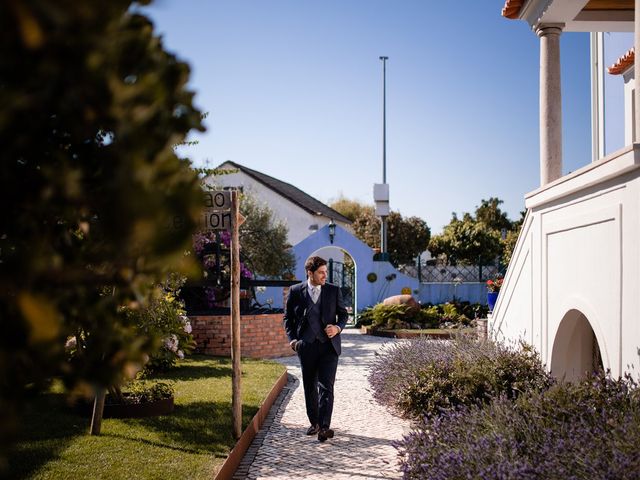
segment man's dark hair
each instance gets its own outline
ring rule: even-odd
[[[305,263],[305,271],[309,271],[314,272],[320,267],[324,265],[327,265],[327,261],[322,258],[318,256],[311,256]]]

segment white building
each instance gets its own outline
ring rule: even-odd
[[[635,44],[640,42],[640,15],[634,18],[635,9],[640,10],[640,0],[507,0],[503,12],[505,17],[527,21],[540,40],[540,188],[525,195],[527,216],[489,326],[495,337],[510,340],[523,339],[538,349],[544,362],[554,375],[573,380],[600,364],[615,376],[628,372],[640,373],[640,177],[640,96],[632,93],[639,90],[640,77],[638,64],[625,74],[627,88],[620,87],[617,95],[626,100],[624,119],[613,132],[615,122],[605,123],[606,115],[602,108],[607,93],[603,87],[607,74],[602,55],[604,36],[592,33],[592,51],[593,159],[585,159],[585,166],[562,177],[562,125],[559,42],[563,32],[635,32]],[[603,139],[617,133],[623,147],[614,151],[606,150]],[[628,55],[616,65],[618,71],[631,64]]]
[[[225,170],[235,172],[221,175],[210,176],[204,182],[222,188],[238,188],[258,201],[267,205],[273,212],[276,219],[285,223],[289,229],[288,240],[291,245],[297,244],[332,221],[346,230],[351,231],[351,221],[339,213],[318,200],[292,185],[270,176],[231,161],[226,161],[217,167],[218,170]],[[332,253],[334,259],[342,258],[341,253],[337,251]]]

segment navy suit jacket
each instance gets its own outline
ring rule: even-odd
[[[302,339],[305,330],[310,327],[307,316],[307,309],[309,304],[310,298],[307,281],[291,286],[286,303],[285,314],[283,319],[285,331],[290,341]],[[343,302],[341,291],[339,287],[331,284],[325,283],[321,289],[321,320],[325,326],[330,324],[337,325],[342,331],[345,327],[348,318],[348,314]],[[330,340],[337,354],[341,355],[341,335],[339,334],[330,339]]]

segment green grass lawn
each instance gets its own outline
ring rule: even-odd
[[[230,359],[194,356],[181,361],[172,371],[156,376],[158,380],[175,382],[175,410],[171,415],[138,419],[104,419],[102,425],[102,434],[98,436],[87,436],[90,419],[79,416],[67,407],[62,394],[53,392],[42,396],[28,408],[23,419],[23,438],[10,456],[10,478],[61,479],[211,479],[235,444],[232,437],[231,414],[231,364]],[[285,368],[274,362],[242,359],[242,376],[243,428],[247,425]]]

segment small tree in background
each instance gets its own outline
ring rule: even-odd
[[[488,228],[499,232],[503,229],[508,230],[512,228],[512,223],[508,218],[506,212],[501,212],[500,205],[504,203],[503,200],[494,197],[490,197],[488,200],[482,199],[480,206],[477,206],[475,212],[475,220],[478,222],[482,222]]]
[[[254,275],[270,278],[279,278],[293,273],[295,266],[295,257],[287,240],[288,234],[288,229],[285,223],[276,219],[272,211],[266,203],[261,203],[248,194],[244,194],[241,199],[240,208],[241,214],[247,219],[240,227],[240,236],[241,254],[245,264]]]
[[[190,68],[165,51],[149,20],[135,10],[136,3],[129,0],[96,1],[92,0],[0,2],[0,38],[3,54],[0,60],[0,127],[2,134],[0,173],[0,264],[0,316],[3,325],[0,352],[0,451],[4,455],[9,434],[18,428],[17,413],[25,398],[41,390],[52,376],[62,376],[68,389],[86,393],[118,383],[135,372],[156,344],[153,335],[142,335],[127,310],[144,308],[151,293],[167,272],[187,269],[184,254],[202,203],[201,183],[187,161],[178,158],[172,148],[192,129],[202,130],[199,113],[192,105],[192,94],[185,89]],[[70,336],[82,337],[85,347],[74,363],[65,361],[64,342]]]
[[[391,261],[394,266],[414,264],[416,256],[427,249],[430,237],[430,230],[426,222],[418,217],[403,218],[400,213],[391,211],[387,219],[388,231],[388,251]],[[354,222],[352,226],[355,236],[372,248],[380,248],[380,219],[375,214],[375,210],[373,206],[362,204],[356,201],[341,197],[329,206]]]
[[[487,228],[484,223],[475,221],[468,213],[462,221],[454,217],[443,230],[442,234],[432,237],[428,248],[434,257],[446,255],[449,263],[471,265],[479,264],[484,265],[492,264],[501,251],[500,235],[497,231]]]
[[[340,213],[353,222],[357,220],[360,217],[366,215],[373,215],[375,218],[374,211],[374,207],[370,205],[366,205],[354,200],[349,199],[341,195],[338,199],[330,203],[330,207]]]
[[[492,197],[487,200],[481,200],[481,205],[475,208],[475,216],[465,212],[461,221],[454,212],[449,224],[445,226],[442,233],[431,238],[429,245],[429,250],[434,257],[446,257],[447,261],[452,264],[459,263],[469,265],[487,265],[494,264],[498,258],[502,257],[502,263],[506,265],[509,261],[505,259],[506,248],[513,247],[517,238],[517,234],[507,242],[502,240],[503,231],[509,236],[515,225],[499,207],[504,202],[497,198]]]

